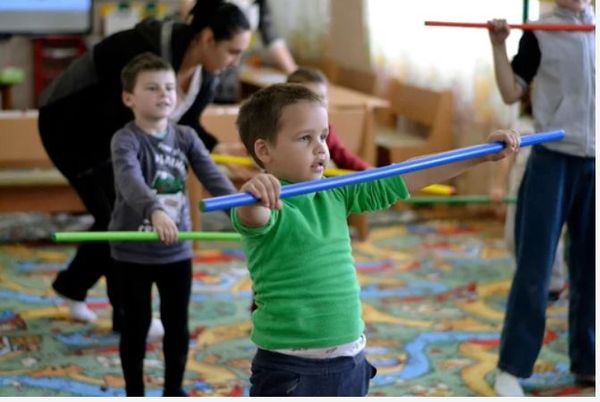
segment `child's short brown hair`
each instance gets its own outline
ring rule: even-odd
[[[254,145],[257,139],[263,139],[275,145],[277,134],[280,128],[280,119],[284,108],[303,101],[317,103],[325,107],[327,107],[321,97],[305,87],[297,84],[276,84],[262,89],[255,93],[246,101],[242,104],[236,121],[240,136],[248,152],[261,167],[262,164],[255,155]]]
[[[135,86],[137,78],[140,73],[150,71],[164,71],[173,70],[172,66],[165,60],[151,52],[146,52],[136,56],[127,63],[121,72],[121,82],[123,91],[132,92]]]
[[[300,67],[292,73],[287,77],[287,83],[294,83],[303,84],[310,83],[327,84],[328,81],[325,75],[319,70],[315,68],[305,67]]]

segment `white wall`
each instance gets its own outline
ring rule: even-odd
[[[364,71],[369,71],[371,66],[367,32],[365,25],[366,5],[364,0],[331,0],[331,19],[328,58],[340,65]]]

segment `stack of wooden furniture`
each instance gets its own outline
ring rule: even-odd
[[[0,212],[83,212],[84,208],[77,194],[69,185],[66,179],[53,166],[42,145],[37,127],[37,111],[19,112],[11,111],[0,113],[0,180]]]

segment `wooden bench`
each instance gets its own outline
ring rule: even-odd
[[[37,111],[17,112],[0,112],[0,179],[0,212],[84,212],[85,210],[77,194],[69,185],[68,181],[54,168],[43,147],[37,128]]]
[[[349,88],[362,93],[383,99],[387,95],[387,91],[391,77],[384,69],[376,67],[371,67],[367,70],[363,70],[347,67],[331,61],[323,61],[321,69],[325,72],[331,83],[342,87]],[[390,105],[386,102],[379,105],[376,111],[384,110]]]
[[[436,91],[405,84],[394,79],[389,82],[388,97],[390,104],[389,110],[392,116],[391,125],[377,127],[375,140],[378,148],[378,166],[401,162],[412,157],[450,150],[453,146],[453,133],[454,101],[453,94],[449,91]]]

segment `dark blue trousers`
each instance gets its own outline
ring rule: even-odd
[[[562,226],[566,223],[569,236],[568,264],[570,289],[569,296],[569,354],[572,373],[590,375],[595,373],[595,159],[571,156],[551,151],[536,145],[530,155],[518,196],[515,229],[516,261],[517,265],[508,300],[504,325],[501,337],[499,368],[517,377],[530,377],[542,345],[545,329],[547,297],[552,265]]]
[[[252,368],[250,396],[366,396],[368,392],[370,379],[374,377],[377,370],[367,360],[363,351],[352,357],[339,357],[328,359],[308,359],[264,350],[259,348],[252,362]]]

